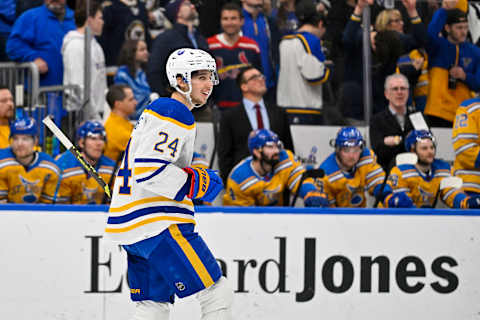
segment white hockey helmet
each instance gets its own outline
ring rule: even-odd
[[[170,85],[172,87],[182,94],[186,95],[187,98],[191,104],[190,94],[192,89],[191,84],[191,75],[193,71],[208,70],[212,72],[212,81],[213,85],[217,85],[219,83],[218,76],[216,69],[216,63],[213,57],[205,51],[199,49],[183,48],[182,49],[178,49],[171,53],[167,61],[166,68],[167,77]],[[178,87],[177,80],[178,75],[182,76],[184,81],[190,86],[188,92],[184,92]],[[199,107],[199,104],[194,106]]]

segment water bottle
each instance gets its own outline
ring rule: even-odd
[[[384,7],[387,9],[394,9],[395,6],[394,1],[395,0],[384,0]]]

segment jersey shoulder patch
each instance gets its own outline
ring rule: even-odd
[[[178,101],[174,99],[168,98],[159,98],[153,102],[146,108],[145,112],[164,120],[169,120],[189,129],[194,127],[194,118],[192,113],[185,105]]]

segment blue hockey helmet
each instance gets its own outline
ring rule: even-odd
[[[38,133],[37,127],[35,119],[34,119],[30,117],[24,117],[26,118],[21,118],[17,119],[11,124],[10,129],[10,137],[17,134],[21,134],[30,135],[35,137],[39,134]]]
[[[86,121],[79,126],[77,130],[76,135],[77,140],[80,139],[84,139],[87,137],[101,137],[106,140],[106,132],[104,127],[99,121],[95,121],[89,120],[91,121]]]
[[[253,154],[253,150],[256,149],[261,148],[266,145],[271,144],[276,144],[280,148],[282,148],[282,144],[278,137],[278,135],[271,131],[267,129],[258,129],[253,131],[249,134],[248,141],[248,147],[251,154]]]
[[[431,132],[426,130],[412,130],[407,136],[405,140],[405,147],[407,152],[410,152],[412,147],[418,142],[425,139],[430,139],[434,145],[435,147],[436,145],[435,138]]]
[[[357,128],[353,127],[343,127],[338,131],[335,139],[330,140],[330,145],[335,148],[350,147],[354,147],[358,146],[364,148],[365,142],[361,133]]]

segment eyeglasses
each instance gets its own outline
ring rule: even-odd
[[[245,80],[245,84],[246,83],[252,80],[261,80],[265,79],[265,76],[263,74],[259,73],[259,74],[254,75],[249,78]]]
[[[400,91],[408,91],[409,88],[407,87],[392,87],[388,89],[395,92]]]

